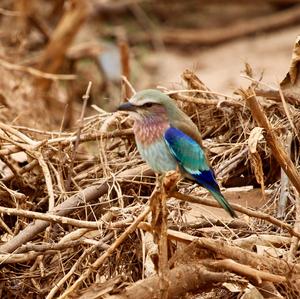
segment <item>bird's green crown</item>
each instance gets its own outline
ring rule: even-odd
[[[129,101],[132,104],[136,106],[143,106],[149,104],[160,104],[166,107],[167,108],[173,106],[175,106],[175,104],[171,98],[167,95],[158,90],[152,89],[147,89],[136,93]]]

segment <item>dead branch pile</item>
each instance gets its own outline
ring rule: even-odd
[[[2,292],[10,297],[20,293],[33,293],[50,298],[74,292],[101,294],[122,290],[125,284],[131,283],[144,277],[142,281],[127,288],[126,294],[114,295],[113,298],[135,298],[135,294],[148,298],[154,298],[159,290],[156,276],[145,277],[154,271],[158,254],[151,236],[151,226],[143,221],[150,210],[147,206],[148,199],[155,185],[153,173],[147,169],[137,153],[129,121],[116,114],[101,113],[84,119],[81,134],[40,130],[0,123],[1,133],[1,230]],[[187,71],[182,75],[187,84],[187,91],[168,91],[198,124],[206,141],[213,165],[224,185],[237,186],[262,184],[268,189],[269,204],[258,211],[233,204],[236,210],[251,217],[232,221],[216,221],[215,217],[198,219],[197,223],[188,223],[182,219],[186,207],[180,201],[216,206],[216,202],[199,197],[199,190],[191,191],[194,196],[188,195],[185,182],[179,185],[179,191],[170,192],[170,197],[179,199],[169,201],[168,235],[170,256],[169,293],[171,299],[189,292],[209,291],[224,282],[231,291],[252,290],[255,285],[263,294],[279,292],[285,296],[291,296],[299,291],[298,277],[300,270],[297,260],[297,245],[300,234],[297,227],[298,208],[297,185],[290,185],[285,206],[282,211],[283,219],[276,218],[284,178],[280,177],[280,168],[271,146],[267,144],[269,132],[259,129],[243,97],[235,96],[229,99],[208,90],[192,72]],[[259,102],[272,127],[280,146],[286,142],[285,138],[290,135],[292,167],[298,166],[299,156],[297,133],[300,113],[299,106],[286,103],[290,113],[288,117],[282,103],[260,97]],[[72,161],[76,140],[79,144],[74,161]],[[255,93],[256,86],[252,86],[250,90]],[[68,177],[72,178],[67,186]]]
[[[87,2],[74,0],[52,35],[52,39],[39,59],[38,68],[22,66],[0,59],[0,75],[7,80],[1,81],[0,150],[0,298],[24,297],[47,298],[178,298],[189,295],[200,294],[209,298],[231,297],[240,294],[254,298],[298,298],[300,294],[300,269],[298,244],[300,236],[299,171],[300,161],[300,98],[298,73],[299,40],[295,46],[292,64],[288,74],[277,90],[267,89],[261,81],[256,79],[248,64],[245,71],[250,82],[248,90],[238,90],[232,97],[209,90],[193,72],[186,70],[182,75],[185,85],[182,90],[165,90],[192,119],[200,129],[211,161],[219,180],[225,188],[238,187],[223,194],[234,193],[239,203],[231,203],[241,218],[232,220],[215,213],[219,204],[208,198],[205,191],[184,181],[177,183],[178,175],[170,173],[156,189],[155,175],[142,161],[136,148],[129,118],[117,113],[113,114],[101,110],[86,117],[82,107],[82,116],[73,130],[51,130],[54,114],[45,113],[45,109],[52,105],[54,98],[66,99],[65,89],[58,84],[50,86],[49,80],[71,80],[74,76],[51,74],[61,68],[63,57],[68,55],[67,50],[78,28],[87,16]],[[191,207],[202,206],[203,215],[190,220]],[[258,190],[247,203],[240,204],[248,193],[246,185]],[[90,94],[90,84],[84,97],[86,103]],[[47,40],[47,28],[39,26]],[[25,6],[28,1],[19,1]],[[75,26],[68,27],[69,22]]]

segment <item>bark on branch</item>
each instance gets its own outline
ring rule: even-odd
[[[179,298],[188,292],[203,290],[208,290],[223,282],[237,282],[238,280],[236,276],[229,273],[218,273],[207,270],[202,264],[198,265],[181,265],[169,271],[169,281],[168,298]],[[123,294],[106,297],[109,299],[132,299],[141,298],[146,299],[159,298],[160,293],[159,286],[159,276],[154,276],[138,282],[127,288]]]

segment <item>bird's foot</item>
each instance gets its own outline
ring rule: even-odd
[[[176,189],[177,183],[181,178],[181,174],[178,168],[175,170],[169,171],[163,175],[161,183],[161,185],[164,189],[167,194],[173,191]]]

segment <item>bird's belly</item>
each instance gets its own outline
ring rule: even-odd
[[[163,140],[160,140],[155,142],[150,145],[145,146],[137,142],[137,146],[140,153],[142,157],[152,169],[156,172],[160,173],[164,173],[168,171],[175,170],[177,166],[177,162],[173,157],[169,151],[168,147],[167,146]]]

